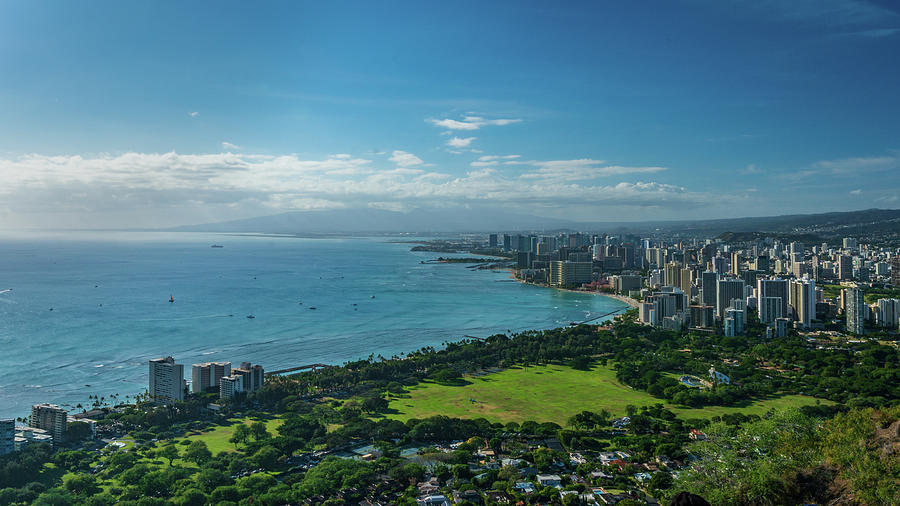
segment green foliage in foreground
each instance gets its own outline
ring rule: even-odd
[[[900,457],[896,451],[900,446],[900,405],[879,411],[871,408],[849,411],[823,423],[796,410],[775,411],[756,421],[733,427],[722,422],[712,424],[705,429],[708,440],[695,442],[687,449],[700,459],[692,469],[681,474],[672,490],[687,490],[702,496],[715,505],[792,504],[813,502],[822,504],[834,502],[893,505],[900,494]]]

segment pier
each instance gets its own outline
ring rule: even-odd
[[[279,375],[292,372],[307,370],[314,370],[322,368],[333,367],[327,364],[318,363],[314,363],[316,364],[311,364],[267,372],[264,374],[267,376]]]

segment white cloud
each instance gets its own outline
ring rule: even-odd
[[[399,150],[394,150],[389,160],[393,162],[400,167],[409,167],[421,165],[423,164],[423,160],[413,154]]]
[[[42,215],[97,216],[116,226],[135,226],[135,221],[124,216],[139,216],[145,226],[162,226],[184,223],[185,217],[162,218],[173,209],[192,208],[189,220],[198,222],[197,213],[225,209],[232,218],[278,210],[359,207],[371,204],[409,208],[484,203],[525,209],[529,206],[564,209],[571,205],[663,207],[683,210],[720,201],[727,196],[699,193],[680,187],[653,182],[617,183],[600,185],[578,184],[573,181],[601,175],[635,173],[637,169],[597,165],[598,161],[547,161],[539,170],[561,170],[563,178],[545,172],[539,177],[509,177],[490,167],[477,167],[462,176],[433,171],[415,155],[397,150],[389,157],[394,166],[379,167],[370,160],[343,154],[312,160],[293,155],[278,156],[234,153],[194,154],[133,152],[92,157],[29,155],[13,159],[0,159],[0,207],[10,216]],[[205,221],[221,220],[224,213],[217,211]],[[489,156],[483,163],[500,161]],[[573,169],[581,176],[568,177]]]
[[[455,136],[448,140],[446,144],[451,147],[456,148],[460,148],[469,147],[472,142],[477,138],[475,137],[460,138]]]
[[[480,161],[485,161],[508,160],[512,160],[520,158],[521,155],[516,154],[512,155],[489,155],[481,156],[477,159]]]
[[[605,165],[603,160],[583,159],[573,160],[533,161],[528,163],[539,168],[534,171],[524,173],[519,177],[527,179],[573,181],[588,180],[596,178],[618,175],[626,175],[642,173],[654,173],[668,170],[664,167],[652,166],[637,166]]]
[[[743,170],[739,171],[740,173],[745,175],[758,174],[762,172],[762,170],[758,168],[755,164],[748,164]]]
[[[191,118],[195,118],[199,116],[200,113],[196,111],[192,111],[194,112],[189,112],[188,114]]]
[[[224,140],[221,144],[224,149],[233,150],[239,150],[242,148],[241,147],[235,144],[225,141]]]
[[[834,174],[852,174],[864,172],[871,172],[887,170],[896,170],[900,169],[900,155],[894,154],[890,156],[862,157],[854,157],[832,160],[827,160],[816,162],[813,166],[814,168],[827,170]]]
[[[462,120],[446,119],[435,119],[429,118],[426,121],[436,126],[453,130],[467,130],[465,131],[477,130],[484,126],[503,126],[521,122],[521,119],[487,119],[477,116],[465,116]]]

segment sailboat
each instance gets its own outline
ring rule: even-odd
[[[170,303],[174,303],[175,300],[174,299],[173,295],[170,294],[170,298],[169,301]]]

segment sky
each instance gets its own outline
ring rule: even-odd
[[[411,212],[421,209],[504,211],[580,221],[627,221],[735,217],[900,207],[900,3],[857,0],[740,0],[617,2],[343,2],[103,2],[7,0],[0,3],[0,229],[167,227],[307,210],[375,208]]]

